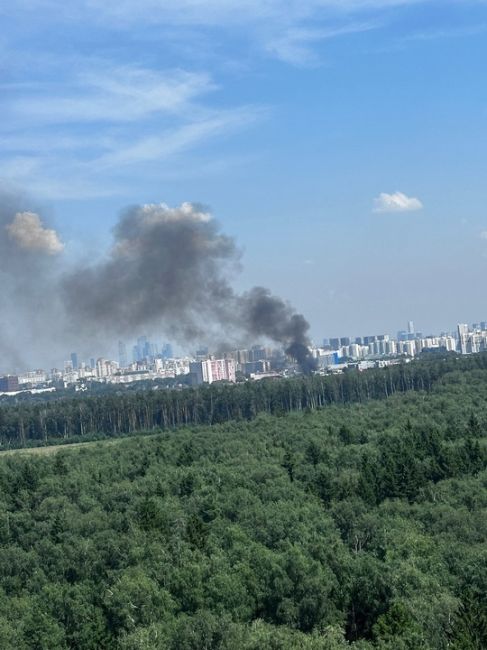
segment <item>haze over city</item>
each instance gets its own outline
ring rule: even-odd
[[[105,338],[110,340],[110,318],[95,322],[81,291],[72,293],[65,320],[65,278],[95,278],[112,254],[131,206],[152,206],[151,210],[188,210],[207,216],[231,248],[222,253],[229,266],[224,277],[236,297],[262,286],[310,323],[307,335],[319,343],[324,337],[396,332],[412,317],[424,333],[455,329],[457,322],[474,322],[484,315],[481,281],[487,266],[487,228],[484,193],[487,92],[482,81],[486,51],[487,9],[483,2],[334,1],[290,3],[283,13],[281,3],[159,2],[124,3],[74,2],[61,9],[55,1],[27,0],[2,9],[0,141],[2,292],[1,334],[15,365],[18,352],[34,366]],[[117,325],[128,315],[116,309],[126,296],[138,316],[127,334],[135,337],[145,330],[147,303],[138,305],[132,285],[121,285],[111,307]],[[157,333],[176,328],[177,318],[161,311]],[[208,285],[201,290],[189,311],[202,310]],[[188,327],[186,306],[178,329]],[[205,343],[202,331],[195,342]],[[255,334],[255,323],[245,331]]]

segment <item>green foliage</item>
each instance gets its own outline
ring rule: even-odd
[[[218,382],[193,388],[169,382],[115,390],[101,385],[87,394],[68,391],[42,396],[22,397],[13,401],[0,399],[0,445],[4,448],[42,445],[59,441],[68,442],[74,438],[90,440],[129,435],[143,431],[160,431],[185,426],[220,423],[254,419],[258,414],[283,415],[296,411],[308,413],[333,404],[350,404],[385,398],[401,393],[412,391],[428,393],[446,384],[460,387],[468,372],[473,378],[487,369],[487,353],[466,357],[434,357],[362,373],[355,370],[349,370],[340,375],[302,377],[277,381],[246,382],[235,385]],[[361,426],[352,426],[346,421],[338,425],[338,435],[344,444],[364,444],[367,440],[367,431]],[[467,428],[472,437],[480,437],[485,427],[471,408]],[[190,464],[193,458],[191,444],[181,450],[180,465]]]
[[[376,373],[263,384],[259,390],[251,385],[160,395],[131,396],[127,403],[112,395],[97,403],[103,422],[112,422],[107,431],[119,435],[118,410],[136,425],[144,408],[151,429],[151,408],[168,420],[159,434],[64,449],[50,455],[18,453],[0,456],[0,649],[165,650],[345,650],[476,650],[487,647],[487,474],[486,470],[487,370],[464,362],[438,360]],[[0,409],[0,431],[4,431],[22,411]],[[63,419],[69,411],[67,400],[43,407]],[[82,417],[98,417],[93,402],[86,401]],[[211,419],[205,400],[214,399]],[[80,400],[70,416],[79,417]],[[35,429],[29,423],[25,430],[27,438]],[[369,399],[387,391],[387,399]]]

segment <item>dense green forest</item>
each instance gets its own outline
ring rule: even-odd
[[[116,396],[100,401],[67,400],[2,409],[1,435],[8,440],[23,417],[24,439],[56,420],[60,436],[64,417],[76,431],[79,408],[103,422],[92,429],[100,432],[119,410],[139,424],[145,408],[149,411],[144,428],[168,426],[158,434],[94,443],[41,455],[36,452],[0,454],[0,648],[52,650],[70,649],[171,650],[372,650],[480,650],[487,647],[487,357],[479,355],[470,359],[427,362],[370,373],[173,393],[147,392],[122,405]],[[165,423],[148,417],[168,403],[179,416]],[[184,403],[202,401],[202,417],[185,416]],[[41,408],[54,411],[39,425]],[[121,427],[106,430],[113,435],[123,432]]]
[[[276,415],[307,409],[316,410],[331,404],[344,404],[386,398],[399,392],[416,391],[431,391],[434,385],[452,372],[476,369],[487,369],[487,353],[469,357],[441,356],[360,373],[354,369],[339,375],[300,377],[294,379],[251,382],[236,385],[218,383],[196,388],[132,391],[110,392],[92,396],[81,393],[74,397],[69,395],[56,399],[52,394],[45,397],[37,396],[33,400],[23,399],[10,405],[6,402],[0,403],[0,444],[3,448],[35,445],[69,440],[78,436],[88,439],[126,435],[143,431],[166,430],[182,426],[221,423],[233,420],[249,420],[261,413]]]

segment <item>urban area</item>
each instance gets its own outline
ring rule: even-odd
[[[163,379],[178,379],[181,385],[195,385],[220,381],[232,382],[291,376],[300,372],[298,365],[282,350],[259,345],[213,354],[206,348],[196,350],[194,354],[185,356],[174,356],[172,345],[168,343],[160,345],[152,342],[145,336],[140,336],[130,350],[122,340],[118,344],[118,360],[99,358],[80,361],[77,352],[72,352],[62,368],[27,370],[18,374],[5,374],[0,377],[0,395],[15,395],[25,391],[36,392],[54,391],[71,387],[77,390],[87,390],[91,382],[110,384],[129,384],[137,381]],[[325,338],[320,346],[310,346],[310,353],[316,364],[316,372],[324,374],[342,372],[348,368],[355,368],[360,371],[409,361],[421,354],[430,353],[446,353],[473,354],[487,350],[487,321],[471,324],[458,324],[456,331],[426,336],[415,330],[413,321],[408,321],[407,330],[398,332],[395,338],[385,334],[351,338],[347,337]]]

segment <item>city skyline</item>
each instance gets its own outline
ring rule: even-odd
[[[486,44],[487,7],[480,1],[303,2],[284,7],[276,0],[266,3],[210,2],[207,8],[197,3],[141,3],[136,13],[129,5],[77,1],[59,10],[55,3],[31,0],[5,8],[1,82],[4,120],[0,128],[0,238],[44,253],[67,273],[83,263],[88,267],[106,256],[119,215],[128,205],[167,204],[173,210],[192,201],[205,206],[234,240],[241,255],[241,274],[234,279],[235,290],[242,293],[252,286],[265,286],[291,304],[310,321],[310,336],[317,341],[326,333],[392,331],[413,316],[425,331],[437,331],[461,315],[473,322],[479,309],[478,280],[487,270],[487,224],[484,207],[484,190],[487,89],[482,83]],[[0,269],[5,293],[13,282],[13,298],[1,301],[3,320],[0,335],[11,349],[20,328],[27,357],[38,356],[66,334],[66,327],[40,335],[39,315],[42,305],[24,305],[7,262]],[[11,210],[7,199],[13,192],[20,207]],[[55,324],[58,304],[45,309]]]
[[[103,377],[124,369],[134,371],[151,367],[161,373],[166,366],[172,371],[176,368],[180,368],[175,374],[188,372],[192,361],[218,358],[218,354],[235,354],[235,362],[248,363],[250,367],[258,361],[268,359],[271,352],[280,358],[287,352],[264,341],[253,343],[244,348],[234,347],[221,348],[220,353],[205,346],[195,346],[185,349],[176,347],[166,341],[156,343],[143,334],[130,344],[120,340],[113,348],[113,354],[95,355],[84,358],[76,351],[67,354],[63,363],[47,365],[51,373],[75,373],[79,370],[94,371],[94,376]],[[386,332],[364,335],[349,335],[334,337],[325,337],[319,341],[310,341],[310,350],[313,356],[324,363],[338,364],[340,357],[356,359],[378,359],[384,357],[415,356],[425,349],[443,348],[447,352],[457,352],[461,354],[469,354],[487,350],[487,320],[473,323],[457,323],[455,328],[426,333],[418,331],[414,326],[414,321],[408,320],[405,328],[392,334]],[[39,367],[6,368],[0,364],[0,376],[8,377],[17,375],[30,376],[43,382],[47,376],[46,371]],[[258,371],[257,366],[251,372],[265,372],[271,369],[265,366]]]

